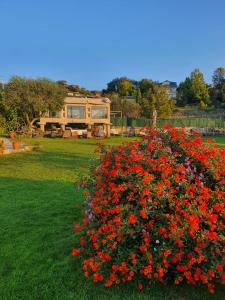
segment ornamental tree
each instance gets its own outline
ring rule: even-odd
[[[83,182],[86,197],[83,223],[73,225],[80,243],[71,251],[74,256],[81,255],[84,275],[91,278],[95,282],[100,282],[107,287],[133,281],[140,288],[155,282],[172,283],[202,284],[207,286],[210,292],[214,292],[214,285],[225,281],[224,266],[225,180],[225,149],[212,145],[209,141],[203,142],[200,136],[190,135],[183,130],[168,127],[161,130],[154,128],[146,129],[146,135],[143,139],[122,145],[118,147],[101,147],[100,163],[92,170],[90,178]]]
[[[60,110],[63,106],[64,102],[65,92],[64,88],[58,84],[48,79],[36,79],[16,77],[12,77],[5,89],[5,102],[7,106],[10,110],[12,109],[17,110],[18,114],[22,117],[27,126],[31,129],[34,122],[44,115],[48,110],[55,111]]]

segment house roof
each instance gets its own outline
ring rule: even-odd
[[[65,103],[68,104],[91,104],[102,105],[110,102],[109,98],[102,98],[84,97],[78,96],[80,97],[66,97],[65,99]]]
[[[171,87],[177,87],[177,83],[176,82],[172,82],[172,81],[167,80],[163,82],[160,84],[165,85],[169,85]]]

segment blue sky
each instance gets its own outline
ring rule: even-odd
[[[63,79],[90,89],[103,89],[111,79],[120,76],[127,76],[133,79],[150,78],[154,80],[162,81],[167,79],[179,82],[185,79],[195,67],[199,68],[203,71],[206,81],[210,82],[213,71],[218,66],[225,66],[225,0],[119,0],[36,0],[0,0],[0,77],[7,81],[10,76],[15,75],[38,77],[48,77],[54,80]]]

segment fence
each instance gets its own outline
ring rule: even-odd
[[[162,127],[163,125],[168,124],[177,127],[184,127],[205,128],[225,128],[225,120],[221,118],[222,119],[210,118],[183,118],[181,119],[157,119],[157,125],[158,127]],[[111,118],[111,122],[113,126],[122,126],[139,127],[143,127],[154,124],[152,123],[154,122],[150,119],[140,118],[141,119],[121,118]]]

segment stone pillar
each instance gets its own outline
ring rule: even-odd
[[[153,126],[156,127],[157,125],[157,112],[155,108],[154,107],[153,114]]]
[[[60,124],[61,129],[64,131],[65,131],[65,124]]]
[[[40,124],[40,128],[42,132],[45,132],[45,124]]]
[[[107,125],[107,137],[110,137],[111,134],[110,133],[111,126],[109,125]]]
[[[106,134],[106,137],[110,137],[110,125],[108,124],[104,124],[103,126],[105,134]]]

